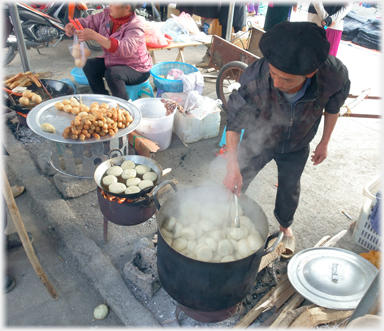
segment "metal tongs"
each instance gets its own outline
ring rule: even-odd
[[[236,194],[237,189],[237,185],[236,184],[233,195],[230,196],[229,205],[229,212],[227,222],[228,226],[230,224],[231,227],[235,227],[238,228],[240,227],[240,223],[238,211],[238,198]],[[232,201],[233,201],[232,197],[234,197],[235,203],[235,216],[234,220],[231,219],[231,215]]]

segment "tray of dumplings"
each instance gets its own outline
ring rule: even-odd
[[[79,144],[108,141],[115,138],[119,138],[128,134],[137,128],[142,118],[140,110],[133,104],[120,98],[106,95],[88,94],[64,96],[48,100],[36,106],[28,113],[27,122],[29,128],[37,134],[49,140],[62,143]]]

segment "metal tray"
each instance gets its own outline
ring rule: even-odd
[[[332,309],[346,310],[355,309],[377,274],[378,270],[372,263],[360,256],[352,252],[338,248],[320,247],[307,249],[295,254],[288,264],[287,274],[292,285],[298,293],[308,300],[320,306]]]
[[[65,139],[62,135],[65,128],[71,125],[71,120],[75,120],[75,115],[58,110],[54,107],[55,103],[59,102],[65,99],[69,99],[74,96],[79,100],[80,94],[64,96],[48,100],[34,107],[27,115],[27,123],[30,129],[39,135],[49,140],[62,143],[73,144],[83,144],[100,142],[104,142],[124,136],[133,131],[139,124],[142,118],[140,110],[132,103],[117,97],[94,94],[82,94],[81,97],[82,103],[88,106],[94,102],[103,103],[109,103],[111,102],[118,103],[120,108],[123,108],[129,112],[133,118],[133,122],[125,129],[120,129],[114,136],[106,135],[97,139],[92,137],[83,141],[71,139],[72,138]],[[42,123],[51,123],[56,129],[55,133],[43,132],[40,127]]]

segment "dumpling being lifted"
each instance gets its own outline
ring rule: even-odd
[[[116,176],[117,177],[121,175],[123,171],[123,169],[119,166],[114,166],[112,167],[107,170],[107,174],[110,175]]]

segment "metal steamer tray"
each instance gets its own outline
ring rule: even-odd
[[[366,292],[377,274],[378,270],[372,263],[360,256],[352,252],[338,248],[319,247],[307,249],[295,254],[288,264],[287,274],[292,285],[298,293],[311,302],[326,308],[344,310],[355,309],[363,296]]]
[[[83,94],[81,95],[68,95],[48,100],[36,106],[28,113],[27,122],[29,128],[37,134],[51,141],[68,144],[87,144],[99,142],[103,142],[122,137],[133,131],[139,124],[142,118],[141,113],[137,107],[132,103],[120,98],[106,95],[90,94]],[[88,138],[83,141],[71,139],[71,138],[66,139],[61,135],[66,127],[71,126],[71,120],[75,120],[75,115],[58,110],[54,107],[55,103],[71,98],[72,96],[79,100],[81,96],[81,102],[89,107],[93,102],[104,103],[117,103],[121,109],[122,108],[130,113],[133,118],[133,122],[126,128],[119,130],[114,136],[106,135],[99,139],[93,138]],[[56,129],[55,133],[44,132],[40,127],[42,123],[48,123],[53,125]]]

